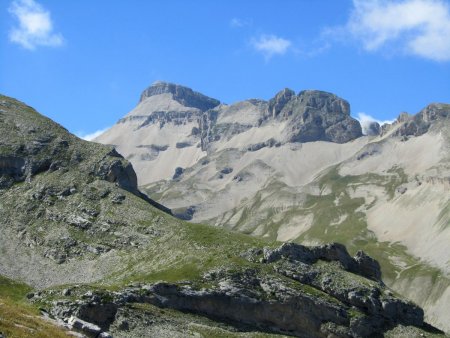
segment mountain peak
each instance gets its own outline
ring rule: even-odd
[[[427,122],[429,122],[450,117],[450,104],[440,103],[431,103],[422,110],[419,114],[421,114],[423,119]]]
[[[282,109],[286,104],[288,102],[295,96],[295,92],[292,90],[288,88],[284,88],[284,89],[278,92],[269,102],[269,110],[270,114],[274,117],[277,116]]]
[[[190,88],[176,84],[168,82],[160,81],[156,81],[149,87],[143,91],[140,98],[140,102],[144,101],[146,98],[157,95],[166,94],[171,94],[174,100],[187,107],[197,108],[203,111],[213,108],[221,103],[217,100],[204,95],[198,92],[194,91]]]
[[[350,104],[345,100],[332,93],[327,92],[318,90],[304,90],[299,92],[298,96],[303,103],[303,100],[306,104],[308,106],[320,109],[324,109],[346,115],[350,115]]]
[[[397,119],[398,122],[403,123],[399,129],[395,133],[395,135],[400,136],[419,136],[427,132],[432,126],[437,124],[437,122],[450,118],[450,104],[436,103],[432,103],[427,106],[423,109],[416,115],[409,115],[405,113],[400,114],[400,115]]]

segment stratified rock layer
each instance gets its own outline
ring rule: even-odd
[[[205,273],[201,280],[188,283],[174,283],[160,282],[152,284],[136,284],[113,294],[104,290],[90,291],[75,287],[70,290],[71,297],[77,294],[82,301],[74,302],[63,298],[50,304],[49,311],[58,318],[71,321],[79,317],[79,322],[93,324],[84,326],[109,330],[116,325],[116,318],[121,308],[137,303],[195,313],[230,323],[238,328],[245,327],[268,332],[287,334],[300,337],[322,338],[329,337],[367,337],[381,334],[398,325],[423,327],[423,311],[415,305],[395,297],[384,287],[380,280],[370,281],[356,276],[367,271],[378,271],[370,277],[380,277],[379,264],[361,252],[353,259],[342,245],[336,243],[318,247],[309,247],[293,244],[285,244],[278,248],[252,249],[242,254],[252,262],[260,262],[236,272],[220,268]],[[34,301],[42,301],[55,292],[51,291],[34,297]],[[273,272],[262,272],[268,269]],[[68,295],[66,290],[62,296]]]

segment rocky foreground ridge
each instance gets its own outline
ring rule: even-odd
[[[381,274],[379,264],[361,251],[352,258],[341,244],[312,247],[261,240],[215,227],[181,222],[167,213],[165,208],[153,202],[137,190],[134,169],[110,147],[83,141],[68,133],[65,129],[18,101],[1,95],[0,100],[0,157],[1,161],[0,210],[2,217],[0,221],[0,275],[0,327],[3,336],[13,337],[21,332],[39,333],[37,326],[27,327],[30,316],[23,306],[25,295],[16,290],[31,290],[26,296],[35,309],[39,308],[56,323],[89,337],[141,337],[145,336],[180,337],[195,335],[202,337],[227,336],[284,335],[306,337],[365,337],[378,334],[393,335],[397,332],[441,335],[438,331],[424,323],[423,311],[412,303],[393,295],[380,279]],[[28,283],[31,287],[19,287],[10,279]],[[4,311],[14,311],[14,318]]]
[[[360,251],[353,259],[342,245],[336,244],[310,248],[294,244],[284,244],[277,248],[251,249],[241,255],[254,264],[250,267],[237,271],[221,268],[206,272],[200,280],[177,283],[160,282],[152,284],[135,283],[119,291],[89,290],[82,286],[76,286],[59,291],[53,290],[27,295],[34,301],[46,307],[51,315],[62,320],[71,327],[79,325],[86,333],[107,335],[107,330],[126,331],[141,326],[123,310],[133,304],[150,304],[159,307],[194,313],[230,323],[238,328],[246,326],[257,330],[303,337],[367,337],[388,332],[398,325],[422,327],[432,329],[423,324],[423,311],[415,305],[395,297],[381,282],[379,264]]]

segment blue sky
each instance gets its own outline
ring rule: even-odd
[[[318,89],[332,92],[350,101],[353,116],[364,113],[382,121],[393,119],[403,110],[414,114],[430,102],[450,102],[450,2],[443,0],[353,0],[215,1],[63,0],[0,0],[0,93],[22,100],[79,135],[85,135],[112,125],[135,106],[141,92],[154,81],[163,80],[182,84],[227,103],[250,98],[269,99],[285,86],[297,91],[305,89]]]

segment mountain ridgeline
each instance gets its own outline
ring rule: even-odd
[[[94,141],[112,145],[132,163],[136,171],[140,188],[182,219],[223,227],[266,239],[314,245],[337,241],[346,245],[352,255],[362,248],[380,262],[384,282],[395,290],[423,307],[428,321],[441,328],[450,330],[447,318],[450,311],[450,195],[450,104],[432,103],[413,116],[402,112],[393,124],[366,123],[362,126],[351,116],[349,103],[333,94],[314,90],[295,92],[289,89],[282,90],[269,100],[251,99],[231,104],[225,104],[179,85],[157,82],[145,90],[138,105],[114,126]]]
[[[137,170],[140,186],[159,180],[172,177],[177,168],[184,169],[193,165],[202,157],[225,147],[238,147],[240,142],[251,150],[258,150],[264,147],[280,146],[287,143],[303,143],[321,141],[343,144],[363,137],[363,131],[359,121],[350,116],[350,106],[348,102],[331,93],[314,90],[304,90],[297,94],[288,88],[281,91],[268,101],[252,99],[228,105],[185,87],[175,84],[157,81],[142,93],[138,106],[123,118],[114,126],[95,140],[101,143],[112,144],[133,163]],[[427,132],[433,121],[446,118],[448,113],[448,104],[432,104],[417,115],[411,116],[405,113],[398,118],[402,125],[393,135],[410,136],[418,136]],[[364,126],[364,135],[377,136],[387,134],[392,125],[381,126],[374,121]],[[131,138],[125,142],[124,135]],[[183,148],[192,148],[179,151]]]
[[[325,141],[344,143],[363,135],[358,121],[350,117],[350,107],[348,102],[332,94],[319,91],[303,91],[296,95],[292,90],[284,89],[268,102],[260,100],[249,100],[233,106],[221,105],[219,101],[208,97],[183,86],[162,82],[157,82],[142,93],[139,104],[143,104],[145,100],[156,101],[148,105],[150,109],[139,110],[131,113],[119,121],[123,123],[129,120],[142,120],[140,127],[144,127],[152,122],[182,124],[195,121],[197,125],[190,135],[201,135],[202,150],[207,150],[209,144],[225,136],[223,130],[231,134],[240,133],[254,127],[262,127],[275,123],[286,124],[282,136],[284,141],[292,142]],[[233,113],[240,109],[240,104],[253,110],[251,116],[242,116],[244,120],[230,118]],[[222,121],[224,117],[228,117],[226,121]],[[161,108],[157,103],[162,104]]]

